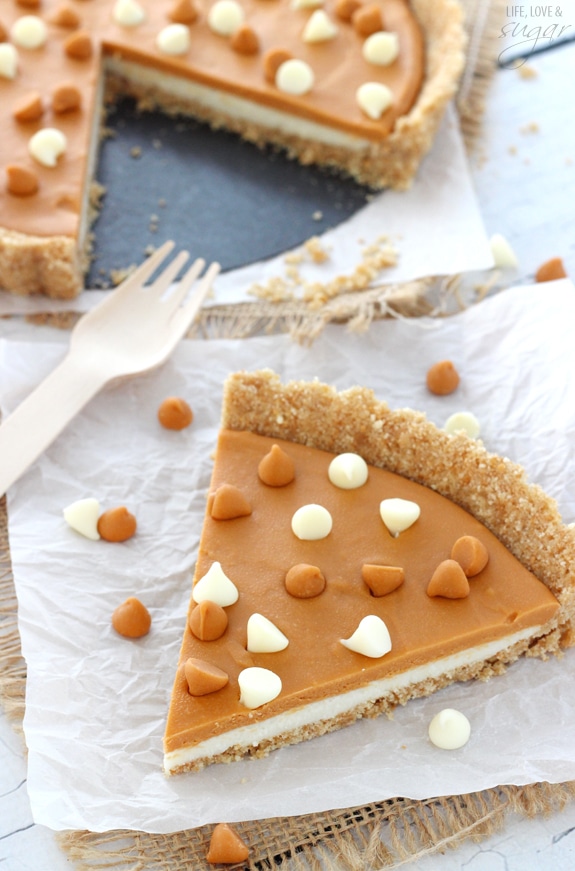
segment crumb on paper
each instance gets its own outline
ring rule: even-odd
[[[142,148],[139,146],[133,146],[130,150],[130,156],[135,159],[139,159],[142,155]]]
[[[114,269],[110,270],[110,278],[114,286],[117,286],[123,282],[136,268],[136,264],[132,264],[131,266],[120,269]]]
[[[313,281],[304,280],[296,267],[309,261],[320,265],[329,259],[329,251],[318,237],[309,238],[300,249],[285,256],[284,261],[286,267],[285,276],[274,276],[265,283],[252,285],[248,290],[248,294],[263,300],[274,302],[285,302],[300,298],[312,309],[317,309],[333,298],[345,294],[365,290],[379,275],[381,271],[397,264],[397,252],[386,236],[381,236],[374,242],[364,248],[361,253],[361,259],[349,275],[342,275],[325,282],[317,280]]]
[[[527,135],[536,133],[540,132],[540,128],[537,122],[532,121],[527,124],[523,125],[520,129],[520,133],[523,135]]]
[[[518,151],[517,147],[514,145],[510,145],[508,148],[508,153],[513,156],[517,155]]]
[[[520,78],[526,80],[530,80],[538,77],[538,72],[531,66],[527,64],[523,64],[516,68]]]

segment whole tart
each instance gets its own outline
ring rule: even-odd
[[[158,107],[170,114],[187,114],[218,128],[226,128],[257,144],[277,146],[302,163],[329,166],[375,188],[408,188],[425,153],[430,147],[448,100],[453,96],[464,61],[464,35],[460,5],[452,0],[207,0],[4,0],[0,9],[0,115],[3,132],[0,153],[0,287],[19,294],[43,293],[56,298],[71,298],[80,291],[87,260],[90,223],[97,209],[94,177],[105,92],[111,102],[120,95],[134,95],[142,108]]]
[[[370,391],[359,387],[341,392],[317,381],[282,383],[272,371],[231,374],[225,385],[222,421],[186,625],[165,732],[165,771],[171,774],[269,752],[349,725],[359,718],[373,717],[460,680],[491,678],[521,655],[546,657],[572,644],[575,613],[575,531],[563,524],[553,501],[528,481],[520,467],[487,451],[463,433],[449,435],[412,410],[392,411]]]

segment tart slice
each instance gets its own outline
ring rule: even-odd
[[[529,485],[519,467],[490,453],[465,435],[447,435],[412,410],[392,411],[368,390],[356,388],[340,393],[318,382],[282,384],[271,371],[232,374],[226,383],[222,420],[190,606],[165,734],[165,771],[173,773],[271,751],[351,724],[357,718],[372,717],[459,680],[491,677],[522,654],[544,656],[572,643],[575,608],[575,533],[562,524],[554,504],[539,488]]]

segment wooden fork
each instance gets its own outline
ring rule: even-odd
[[[165,361],[194,319],[219,270],[219,265],[215,263],[210,266],[194,291],[187,300],[191,288],[205,266],[203,259],[196,259],[173,289],[172,284],[189,257],[188,252],[180,252],[151,283],[146,284],[175,245],[168,241],[162,246],[101,303],[82,317],[72,331],[68,353],[64,359],[0,426],[0,497],[18,479],[62,431],[69,422],[105,384],[118,377],[137,374],[153,369]]]

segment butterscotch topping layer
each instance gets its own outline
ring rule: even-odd
[[[204,641],[187,625],[166,733],[167,753],[352,690],[529,629],[540,632],[553,630],[560,608],[555,596],[512,555],[494,534],[456,504],[428,488],[386,470],[369,466],[367,480],[348,488],[333,484],[328,473],[335,454],[247,432],[222,430],[218,442],[211,493],[231,485],[241,493],[251,512],[217,520],[208,510],[199,551],[190,616],[197,612],[196,590],[210,582],[210,596],[220,600],[229,620],[225,631],[213,640]],[[429,582],[438,566],[450,558],[455,543],[464,535],[478,539],[489,556],[486,565],[470,579],[463,597],[451,598],[449,592],[429,593]],[[257,469],[275,445],[293,461],[294,479],[279,487],[262,482]],[[216,691],[192,696],[184,664],[199,661],[228,675],[226,684]],[[311,536],[294,535],[292,518],[304,507],[321,508],[332,520],[331,526],[314,527]],[[387,499],[420,509],[399,532],[392,533],[383,521],[380,506]],[[401,580],[380,587],[365,580],[376,566],[400,570]],[[263,702],[258,700],[259,684],[250,687],[257,701],[253,706],[242,699],[242,679],[262,677]],[[307,578],[321,574],[322,584],[291,586],[295,569],[307,568]]]

